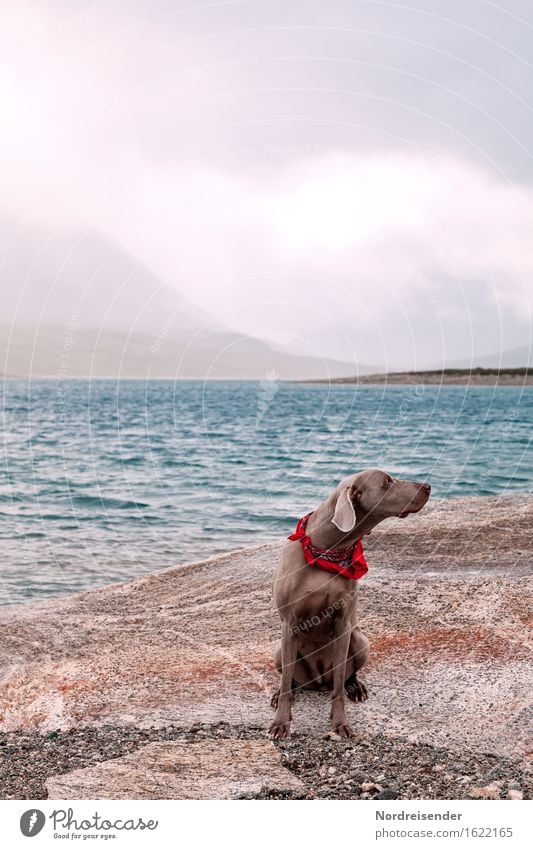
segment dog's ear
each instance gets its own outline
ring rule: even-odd
[[[352,486],[345,486],[342,490],[339,496],[338,496],[332,521],[338,529],[344,532],[348,532],[352,530],[356,523],[356,515],[352,500]]]

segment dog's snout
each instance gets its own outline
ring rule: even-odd
[[[425,491],[428,496],[431,492],[431,485],[427,483],[424,483],[421,488]]]

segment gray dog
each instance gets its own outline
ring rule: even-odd
[[[344,737],[354,736],[346,718],[345,693],[354,701],[365,701],[368,692],[356,675],[369,658],[369,642],[357,625],[356,600],[356,580],[367,571],[361,541],[377,524],[390,517],[404,517],[422,509],[428,500],[431,489],[429,484],[395,479],[385,472],[372,469],[347,477],[318,508],[298,523],[297,531],[286,545],[274,577],[273,594],[282,622],[282,637],[276,653],[275,664],[281,675],[280,687],[271,700],[277,711],[269,732],[277,739],[289,737],[293,691],[299,687],[332,691],[331,730]]]

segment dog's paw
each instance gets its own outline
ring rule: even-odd
[[[343,722],[336,725],[334,723],[332,726],[332,731],[341,737],[346,738],[351,738],[355,737],[355,733],[349,724],[345,722]]]
[[[273,694],[271,698],[271,702],[270,703],[272,707],[277,709],[278,705],[280,691],[279,687]]]
[[[349,699],[355,702],[365,702],[368,698],[368,691],[365,685],[357,679],[351,681],[346,687],[346,693]]]
[[[281,740],[290,737],[290,722],[274,720],[269,729],[269,733],[273,739]]]

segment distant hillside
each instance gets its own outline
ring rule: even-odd
[[[210,322],[213,330],[224,329],[222,324],[214,324],[210,315],[196,307],[119,245],[98,232],[81,232],[74,230],[60,230],[50,233],[34,229],[19,234],[1,257],[0,272],[1,322],[6,325],[14,323],[20,328],[42,324],[66,326],[74,317],[79,327],[126,331],[156,333],[169,321],[183,329],[196,329]],[[0,238],[7,238],[10,231],[9,222],[0,219]]]
[[[6,247],[0,258],[0,376],[84,377],[89,375],[103,377],[265,378],[269,375],[297,379],[343,375],[355,371],[359,364],[301,356],[276,348],[258,339],[231,331],[207,312],[199,309],[154,274],[134,257],[99,233],[60,230],[56,232],[22,231],[12,222],[0,218],[0,240]]]
[[[152,335],[108,330],[84,329],[71,322],[65,326],[43,324],[38,327],[17,328],[12,334],[9,327],[0,325],[0,373],[10,377],[65,377],[182,378],[289,379],[300,380],[316,376],[338,378],[354,368],[353,364],[287,354],[261,341],[231,333],[215,333],[211,331],[182,331],[170,325],[163,325],[160,333]]]
[[[356,384],[431,384],[438,385],[442,384],[451,385],[528,385],[533,385],[533,368],[526,367],[518,368],[496,369],[487,368],[461,369],[452,368],[439,370],[395,372],[348,377],[334,378],[330,380],[318,379],[304,382],[315,383]]]
[[[98,232],[22,230],[16,222],[0,217],[0,304],[0,375],[57,377],[58,376],[146,377],[241,378],[263,379],[274,374],[281,379],[310,380],[342,379],[346,382],[384,382],[381,366],[312,358],[243,334],[236,333],[179,294],[172,281],[163,281],[127,251]],[[533,366],[531,347],[524,347],[474,359],[472,365],[486,368]],[[468,369],[470,361],[445,362],[446,368]],[[406,371],[403,378],[388,376],[388,382],[404,382]]]
[[[479,368],[492,369],[504,369],[526,367],[533,367],[533,344],[528,345],[522,345],[518,347],[484,356],[474,356],[469,359],[465,358],[446,362],[441,367],[447,369],[453,368],[466,370]]]

